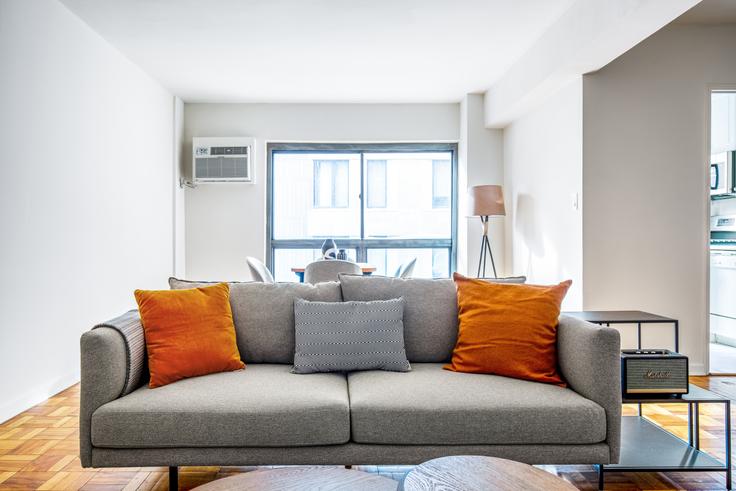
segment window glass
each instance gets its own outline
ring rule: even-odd
[[[360,237],[360,154],[278,153],[273,155],[272,223],[274,239],[312,239]]]
[[[314,160],[314,174],[313,199],[315,208],[344,208],[348,207],[349,199],[349,160]]]
[[[377,267],[377,274],[394,276],[400,266],[413,258],[417,259],[413,277],[449,277],[454,238],[452,229],[454,209],[453,188],[453,146],[448,146],[437,152],[438,144],[428,144],[425,152],[418,144],[392,145],[366,144],[365,148],[352,144],[273,144],[269,151],[269,205],[270,235],[269,239],[270,265],[277,281],[299,281],[292,268],[300,268],[321,257],[320,249],[325,239],[333,239],[339,249],[345,249],[349,260],[368,263]]]
[[[452,183],[451,167],[450,160],[432,160],[432,208],[449,208],[451,195]]]
[[[386,160],[367,160],[367,201],[366,206],[369,208],[384,208],[387,206],[386,193],[387,185]]]
[[[396,276],[400,267],[413,259],[417,259],[412,277],[421,278],[448,278],[450,273],[449,248],[401,248],[389,249],[369,248],[367,252],[367,262],[377,268],[375,274],[386,276]]]
[[[436,153],[399,153],[365,154],[366,161],[379,160],[385,161],[386,185],[386,206],[381,208],[367,207],[365,211],[365,238],[400,239],[429,238],[451,238],[451,214],[449,194],[446,207],[435,207],[435,181],[447,179],[446,188],[451,191],[452,178],[450,165],[451,156],[450,152]],[[434,162],[448,162],[447,166],[442,164],[436,167],[442,168],[441,175],[436,176]]]

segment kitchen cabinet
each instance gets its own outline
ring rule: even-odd
[[[711,98],[711,154],[724,152],[731,150],[736,150],[736,92],[713,92]]]

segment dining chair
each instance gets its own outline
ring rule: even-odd
[[[318,260],[306,265],[304,273],[304,282],[312,284],[331,281],[337,281],[339,273],[352,274],[362,274],[361,267],[356,263],[350,261],[340,260]]]
[[[417,258],[412,258],[412,259],[402,264],[397,270],[394,276],[397,278],[411,278],[416,264]]]
[[[264,263],[258,259],[254,257],[247,257],[247,263],[253,280],[257,282],[271,283],[275,283],[274,277]]]

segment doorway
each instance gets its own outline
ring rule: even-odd
[[[736,374],[736,90],[712,90],[710,94],[710,148],[708,165],[710,169],[710,196],[709,293],[709,372],[713,374]]]

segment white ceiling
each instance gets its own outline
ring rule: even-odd
[[[190,102],[457,102],[466,94],[487,90],[574,2],[568,0],[61,0],[68,8],[175,94]]]

